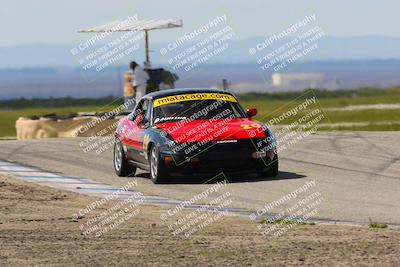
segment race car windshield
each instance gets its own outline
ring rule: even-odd
[[[205,100],[194,100],[192,101],[187,101],[168,104],[160,106],[154,108],[154,123],[160,123],[170,121],[192,120],[213,119],[238,118],[247,118],[243,111],[240,107],[238,103],[227,101]]]

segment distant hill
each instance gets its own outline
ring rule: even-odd
[[[90,71],[84,71],[78,67],[26,68],[0,69],[0,99],[21,98],[19,97],[32,98],[63,97],[90,98],[97,98],[109,96],[122,96],[122,73],[128,68],[125,66],[107,68],[102,72]],[[322,73],[326,78],[326,88],[332,88],[384,87],[400,85],[400,60],[359,60],[355,61],[314,61],[292,64],[284,72],[305,73]],[[278,88],[271,86],[271,72],[262,71],[256,64],[240,63],[236,64],[210,64],[202,66],[198,70],[188,73],[181,71],[177,73],[180,79],[176,85],[178,87],[219,87],[223,78],[229,81],[231,90],[237,92],[268,92],[301,90],[306,88],[301,87],[295,88],[282,87]]]
[[[308,61],[323,60],[356,60],[379,59],[400,59],[400,37],[368,36],[362,37],[323,37],[318,43],[318,49],[309,54],[303,59]],[[7,46],[0,46],[0,68],[31,67],[66,66],[79,66],[78,58],[74,57],[69,51],[78,44],[67,44],[63,45],[49,44],[30,44],[32,45]],[[235,39],[230,44],[229,48],[218,56],[210,60],[208,63],[252,63],[256,61],[248,52],[250,48],[263,41],[267,37],[255,37],[255,38],[239,40]],[[151,52],[152,61],[161,64],[166,64],[168,59],[159,53],[160,48],[165,47],[166,43],[156,43],[152,42],[150,45],[151,50],[156,52]],[[122,59],[118,64],[125,64],[134,58],[141,63],[144,58],[144,53],[143,42],[138,43],[142,46],[128,57]],[[192,45],[194,43],[188,43],[185,47]],[[284,39],[280,42],[288,41],[290,39]]]

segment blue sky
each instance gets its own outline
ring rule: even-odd
[[[0,0],[0,24],[2,34],[0,46],[40,43],[57,44],[73,44],[82,39],[76,32],[77,29],[98,25],[116,19],[123,19],[130,15],[138,15],[140,19],[153,19],[172,18],[183,19],[185,28],[160,31],[151,35],[155,42],[164,42],[177,37],[205,23],[216,16],[226,14],[229,22],[234,28],[238,38],[243,39],[259,36],[267,36],[277,32],[300,20],[307,15],[316,14],[318,23],[328,36],[375,36],[373,35],[400,37],[400,1],[355,0],[351,1],[337,0],[332,1],[310,0],[249,1],[243,0],[171,0],[167,1],[107,0],[72,0],[66,1],[44,0],[37,1],[21,0]]]

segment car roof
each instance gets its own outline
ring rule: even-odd
[[[168,89],[150,93],[145,95],[143,98],[152,99],[156,99],[164,97],[182,94],[201,93],[219,93],[232,95],[230,92],[222,90],[217,89],[203,88],[182,88],[178,89]]]

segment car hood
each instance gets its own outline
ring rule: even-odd
[[[232,119],[223,119],[205,120],[183,121],[159,123],[155,125],[157,127],[168,133],[173,138],[176,143],[191,142],[201,142],[215,140],[233,140],[253,138],[266,138],[265,131],[262,124],[258,122],[245,118],[236,118]]]

